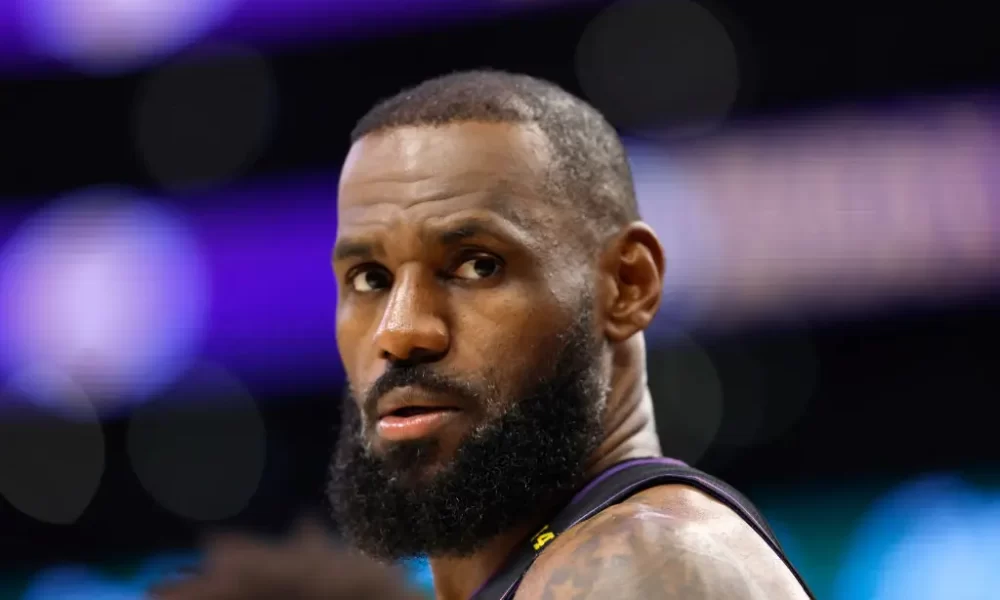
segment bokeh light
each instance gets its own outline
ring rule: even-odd
[[[771,323],[768,336],[751,345],[722,344],[714,349],[712,355],[723,389],[725,418],[716,436],[716,443],[743,448],[776,440],[794,426],[806,411],[816,389],[819,367],[819,362],[806,325],[789,317]]]
[[[141,591],[110,580],[86,566],[80,565],[73,565],[47,569],[36,576],[22,596],[20,600],[139,600]]]
[[[854,600],[858,598],[878,600],[994,600],[1000,587],[1000,571],[996,567],[1000,552],[1000,497],[991,497],[973,488],[956,475],[929,475],[898,487],[875,504],[858,528],[836,587],[835,600]]]
[[[199,364],[187,374],[174,389],[137,409],[132,416],[128,432],[128,453],[134,470],[144,488],[162,507],[186,518],[209,521],[232,517],[244,509],[256,491],[263,472],[266,453],[266,431],[254,400],[243,384],[221,367]]]
[[[403,562],[403,567],[405,572],[412,587],[417,591],[423,593],[426,597],[431,598],[435,597],[433,585],[433,574],[430,567],[429,561],[424,557],[412,559]]]
[[[112,413],[130,403],[144,399],[167,384],[186,367],[199,342],[207,303],[207,287],[199,249],[178,215],[120,189],[94,189],[66,198],[26,222],[7,243],[0,260],[0,359],[10,372],[41,367],[64,374],[82,389],[101,415]],[[40,388],[35,398],[46,405],[67,407],[72,398],[49,396]]]
[[[579,42],[576,57],[577,78],[588,97],[612,123],[630,133],[665,139],[705,133],[718,126],[728,115],[740,89],[740,66],[735,45],[727,29],[713,13],[701,4],[684,0],[620,0],[609,7],[590,24]]]
[[[629,139],[626,146],[633,175],[637,200],[642,218],[656,231],[664,249],[666,268],[663,303],[650,332],[654,337],[667,336],[678,326],[696,321],[713,303],[720,271],[721,233],[715,225],[712,214],[706,210],[706,205],[684,170],[678,167],[670,153],[661,146]]]
[[[163,186],[172,189],[214,185],[227,182],[244,172],[262,152],[273,128],[276,113],[277,91],[268,62],[259,54],[249,49],[232,46],[212,46],[198,49],[153,72],[144,82],[137,95],[134,117],[134,130],[136,149],[148,172]]]
[[[683,460],[689,464],[695,464],[712,444],[722,421],[724,408],[723,389],[718,372],[710,356],[690,336],[675,330],[663,345],[650,350],[648,358],[648,386],[654,402],[657,432],[665,455]]]
[[[198,556],[194,553],[168,553],[150,557],[144,560],[133,574],[110,573],[90,565],[74,564],[49,567],[36,573],[18,600],[147,600],[150,586],[159,583],[182,568],[191,567],[197,564]]]
[[[22,0],[22,17],[27,35],[39,53],[59,59],[86,73],[95,74],[112,74],[139,67],[179,49],[201,37],[228,16],[239,0]]]
[[[36,519],[47,523],[66,524],[75,522],[90,504],[98,488],[105,466],[105,448],[103,431],[95,410],[89,405],[83,392],[58,372],[36,370],[29,373],[20,373],[0,394],[0,439],[2,443],[0,454],[0,494],[15,508]],[[38,407],[34,396],[40,388],[73,399],[71,417]]]

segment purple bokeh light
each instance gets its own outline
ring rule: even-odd
[[[117,409],[120,404],[142,400],[171,382],[198,352],[208,298],[199,249],[179,218],[166,209],[118,189],[93,189],[63,199],[26,222],[5,245],[0,263],[0,359],[9,373],[37,372],[60,373],[82,389],[101,414]],[[40,386],[34,400],[58,408],[65,400],[48,393],[50,386]],[[31,382],[52,379],[31,377],[18,380],[20,391],[31,397],[34,390],[22,389]]]
[[[29,70],[49,67],[62,61],[86,72],[113,72],[131,69],[199,41],[232,42],[269,45],[301,42],[332,37],[353,38],[448,21],[501,16],[586,0],[335,0],[130,0],[124,3],[105,0],[15,0],[0,3],[0,68]]]
[[[36,51],[72,65],[85,72],[97,74],[117,72],[137,67],[162,56],[171,54],[204,36],[226,18],[239,0],[131,0],[127,2],[100,0],[32,0],[23,3],[22,20],[27,39]]]
[[[249,381],[267,381],[285,384],[304,377],[336,382],[343,379],[335,337],[336,285],[329,259],[336,233],[336,175],[314,175],[291,180],[259,182],[222,192],[186,198],[194,228],[202,244],[213,297],[206,335],[205,356],[233,368]]]

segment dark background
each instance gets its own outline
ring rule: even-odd
[[[943,302],[898,298],[862,314],[810,318],[792,331],[764,322],[748,322],[722,333],[696,327],[690,334],[718,364],[727,407],[719,437],[697,465],[748,491],[793,483],[818,494],[862,480],[895,481],[930,471],[994,472],[1000,452],[995,441],[997,382],[997,294],[987,286]],[[987,3],[956,3],[923,7],[909,3],[801,3],[768,1],[712,3],[712,10],[733,28],[743,79],[731,122],[752,122],[863,102],[890,103],[900,98],[989,93],[1000,79],[1000,40]],[[261,156],[240,175],[241,180],[336,170],[348,147],[348,134],[355,120],[377,99],[430,76],[453,70],[486,66],[530,73],[582,94],[574,63],[577,40],[603,4],[547,9],[516,16],[377,35],[369,39],[309,41],[262,48],[281,95],[273,133]],[[206,524],[177,517],[153,502],[134,477],[125,454],[126,418],[105,421],[106,469],[95,499],[73,525],[47,525],[18,512],[0,498],[0,563],[18,571],[61,561],[92,561],[192,546],[207,528],[232,527],[277,533],[304,511],[324,513],[322,492],[342,383],[306,384],[290,381],[254,389],[267,431],[267,459],[261,486],[245,511],[232,519]],[[136,152],[133,131],[135,99],[147,70],[104,77],[84,76],[54,65],[0,79],[0,196],[9,215],[24,215],[66,190],[112,182],[162,192]],[[802,415],[773,439],[751,444],[728,444],[727,432],[738,432],[747,411],[780,394],[803,338],[815,349],[815,385]],[[734,355],[750,354],[766,374],[763,380],[747,381]],[[678,349],[652,348],[651,365],[669,361]],[[205,59],[206,77],[225,75],[227,63]],[[183,189],[170,197],[179,207],[195,200]]]

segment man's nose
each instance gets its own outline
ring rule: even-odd
[[[374,340],[381,358],[391,362],[420,363],[438,361],[446,355],[450,346],[450,337],[447,325],[440,313],[439,292],[435,289],[438,284],[433,278],[433,274],[423,273],[418,267],[398,272]]]

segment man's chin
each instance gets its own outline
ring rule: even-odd
[[[386,470],[385,475],[387,480],[392,481],[401,489],[417,496],[435,487],[435,483],[448,473],[451,463],[445,460],[439,461],[428,461],[420,464],[394,468]]]
[[[434,464],[440,461],[442,452],[441,445],[436,438],[425,438],[418,440],[394,441],[382,439],[375,435],[367,445],[367,452],[371,458],[380,463],[389,471],[404,471]]]

